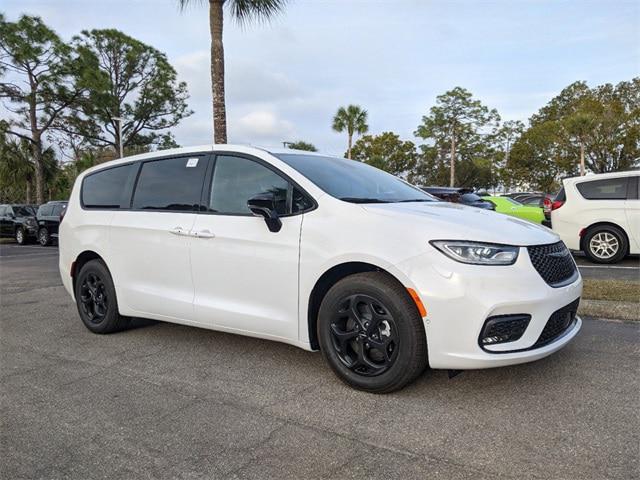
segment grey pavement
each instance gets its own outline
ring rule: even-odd
[[[580,253],[575,253],[574,257],[584,279],[585,278],[607,279],[640,281],[640,256],[629,256],[622,261],[614,265],[602,265],[591,263],[585,256]]]
[[[415,384],[395,394],[379,396],[355,391],[341,384],[324,364],[321,355],[278,343],[169,324],[139,321],[134,329],[102,337],[85,330],[58,277],[56,248],[0,246],[0,477],[4,479],[34,478],[77,479],[341,478],[462,479],[632,479],[640,476],[640,324],[585,319],[583,331],[568,347],[543,361],[507,368],[465,372],[449,381],[445,371],[427,371]]]

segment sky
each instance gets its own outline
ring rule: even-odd
[[[280,147],[283,141],[305,140],[316,145],[321,152],[342,155],[346,149],[346,135],[331,131],[332,118],[339,106],[355,103],[368,110],[370,134],[394,131],[404,139],[420,143],[412,134],[439,95],[459,85],[469,90],[486,105],[498,110],[503,120],[525,120],[569,84],[582,79],[591,86],[628,80],[640,75],[640,0],[576,1],[550,0],[290,0],[284,12],[271,22],[240,27],[231,20],[225,22],[226,87],[229,142]],[[212,143],[212,115],[209,64],[210,41],[206,1],[181,13],[175,0],[3,0],[0,9],[11,21],[24,14],[38,15],[66,41],[83,29],[116,28],[166,53],[190,92],[189,106],[195,113],[173,129],[177,142],[184,146]]]

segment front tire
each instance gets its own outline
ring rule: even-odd
[[[603,225],[588,230],[583,241],[583,250],[586,256],[594,263],[611,264],[619,262],[626,256],[628,248],[627,240],[623,231],[617,227],[612,225]]]
[[[318,322],[318,337],[323,356],[336,375],[343,381],[354,388],[374,393],[388,393],[402,388],[416,379],[427,366],[427,344],[422,320],[413,301],[404,287],[388,274],[381,272],[367,272],[352,275],[337,282],[327,293],[320,306]]]
[[[38,233],[38,241],[41,246],[47,246],[51,243],[51,239],[48,230],[45,228],[41,228]]]
[[[116,294],[110,273],[102,261],[96,259],[88,262],[80,269],[75,284],[75,295],[78,311],[85,326],[94,333],[105,334],[122,330],[128,326],[129,318],[119,315]]]

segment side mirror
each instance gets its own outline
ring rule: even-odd
[[[279,232],[282,226],[282,223],[275,209],[275,196],[271,193],[263,193],[255,196],[248,200],[247,205],[248,207],[254,215],[263,217],[268,227],[271,232]]]

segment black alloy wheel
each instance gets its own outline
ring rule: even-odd
[[[108,311],[109,301],[104,282],[96,273],[90,271],[83,279],[80,288],[80,295],[79,299],[83,312],[91,323],[100,324],[104,319]]]
[[[361,375],[368,376],[374,376],[382,374],[390,368],[397,357],[398,346],[399,342],[396,323],[388,308],[380,301],[370,296],[356,294],[344,298],[331,324],[332,344],[340,361],[349,369]]]
[[[317,335],[322,354],[334,373],[344,382],[354,388],[373,393],[388,393],[402,388],[417,378],[428,365],[427,345],[423,320],[416,305],[405,287],[393,277],[380,271],[353,274],[340,280],[331,287],[322,300],[318,314]]]
[[[130,319],[119,314],[116,293],[110,273],[105,264],[101,260],[97,259],[88,262],[81,267],[75,279],[74,291],[79,314],[85,326],[92,332],[102,334],[111,333],[125,329],[130,324]]]

